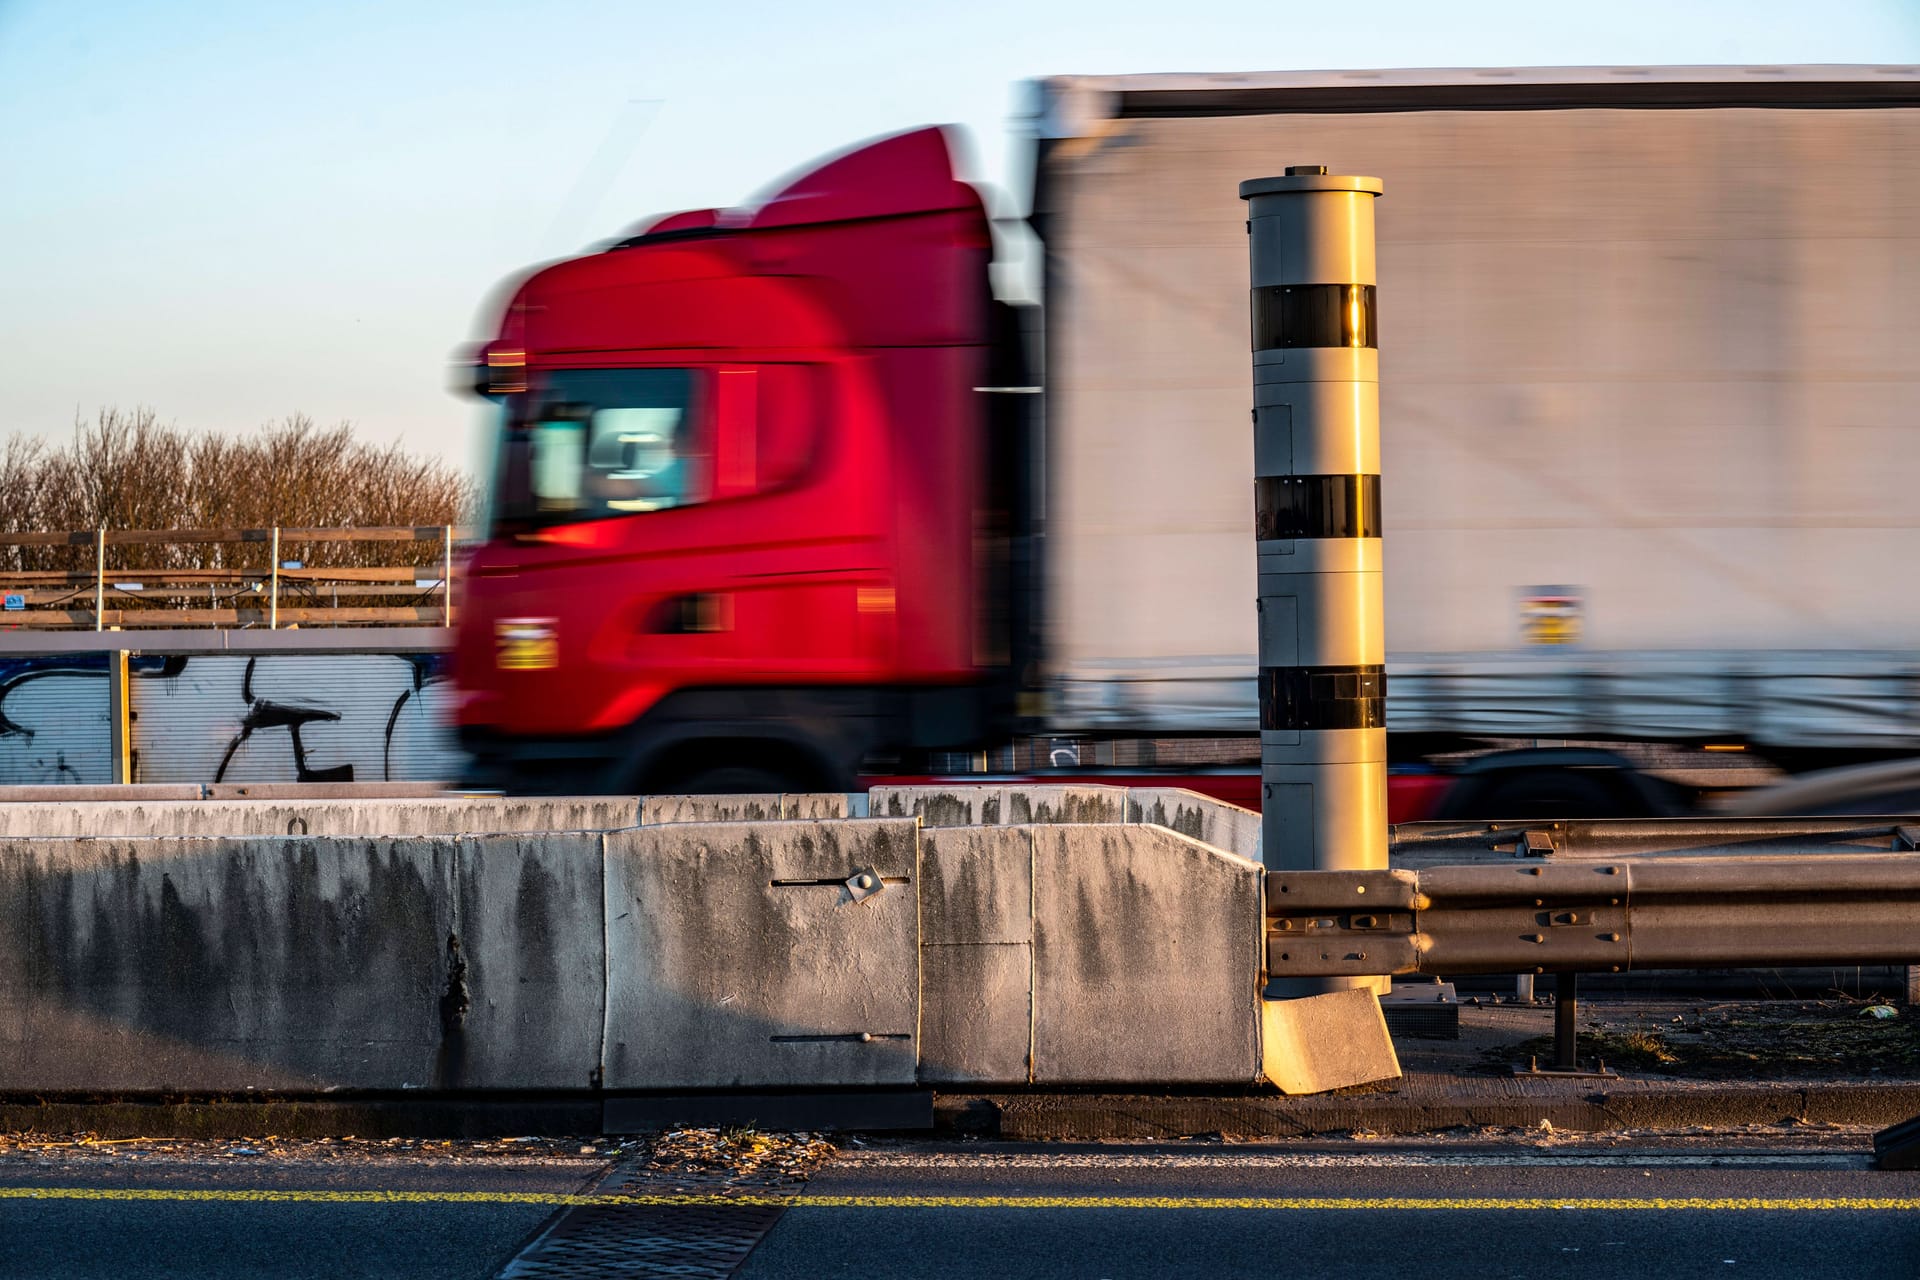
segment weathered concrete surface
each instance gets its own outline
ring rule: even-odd
[[[1050,785],[974,786],[876,786],[868,792],[871,813],[877,816],[919,816],[927,827],[1072,823],[1133,822],[1164,826],[1221,849],[1259,861],[1261,826],[1259,814],[1185,789]]]
[[[920,833],[920,940],[921,990],[919,1079],[924,1083],[1023,1084],[1031,1079],[1032,1058],[1033,898],[1033,831],[1027,827],[926,829]]]
[[[33,802],[63,804],[108,801],[120,802],[165,800],[170,801],[197,800],[205,798],[205,788],[199,784],[37,784],[0,786],[0,805]]]
[[[1261,1000],[1260,1005],[1262,1076],[1286,1094],[1310,1094],[1400,1078],[1402,1072],[1376,995],[1370,990],[1356,988],[1285,1000]]]
[[[856,795],[668,798],[641,800],[145,803],[0,808],[0,823],[101,830],[101,839],[0,839],[0,1088],[60,1091],[362,1088],[585,1089],[635,1090],[932,1084],[953,1085],[1253,1083],[1261,1070],[1259,865],[1130,816],[1121,788],[998,788],[983,792],[876,789],[873,806],[919,817],[687,822],[705,814],[844,812]],[[1237,811],[1173,791],[1139,799],[1136,814],[1229,833]],[[224,824],[266,830],[260,836],[119,838],[111,828],[196,831]],[[425,835],[326,834],[339,828],[403,826]],[[871,897],[845,883],[863,870],[883,878]],[[965,816],[992,820],[976,826],[921,825]],[[575,830],[485,830],[514,823]]]
[[[929,827],[1125,822],[1127,789],[1121,787],[1049,785],[999,786],[884,786],[869,789],[869,812],[876,817],[918,817]]]
[[[31,784],[0,787],[0,803],[48,801],[57,802],[255,799],[314,800],[421,798],[453,798],[470,795],[483,799],[492,793],[465,793],[444,782],[253,782],[219,783]]]
[[[468,797],[448,783],[409,781],[332,783],[310,782],[247,782],[198,784],[203,799],[303,800],[419,799],[424,798],[449,799]],[[473,793],[470,798],[487,799],[485,794]]]
[[[442,1080],[449,1087],[528,1090],[591,1088],[599,1081],[606,991],[602,834],[594,832],[485,835],[459,840],[455,929],[461,966],[450,977],[441,1011],[446,1047]]]
[[[639,804],[639,821],[642,826],[696,823],[778,821],[781,815],[781,796],[777,793],[743,794],[673,795],[643,797]]]
[[[916,825],[911,819],[647,826],[606,835],[606,902],[608,975],[605,1083],[609,1089],[912,1084],[917,1050],[917,974]],[[859,900],[844,882],[862,869],[884,878],[881,891]]]
[[[829,792],[825,793],[758,793],[657,796],[641,798],[639,811],[641,825],[676,823],[843,819],[852,816],[847,793]]]
[[[852,796],[843,792],[820,792],[816,793],[784,793],[781,798],[781,816],[783,820],[809,820],[842,819],[866,815],[853,813]]]
[[[1156,824],[1255,862],[1261,862],[1262,827],[1260,814],[1189,790],[1174,788],[1132,788],[1127,790],[1127,822]]]
[[[1158,827],[1117,825],[1034,827],[1034,1081],[1043,1084],[1252,1082],[1260,1069],[1260,1054],[1255,1005],[1260,973],[1260,865]]]
[[[526,831],[600,830],[632,826],[638,819],[639,801],[634,797],[514,798],[427,797],[418,799],[285,801],[271,800],[146,801],[81,803],[31,803],[0,806],[0,837],[203,837],[263,835],[411,836]]]
[[[446,989],[456,843],[450,838],[0,840],[0,1089],[41,1091],[310,1089],[336,1086],[389,1089],[429,1087],[444,1079],[441,1002]]]

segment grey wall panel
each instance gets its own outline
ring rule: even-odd
[[[449,780],[459,775],[461,759],[445,723],[451,688],[444,678],[438,655],[369,653],[354,655],[306,654],[243,656],[142,657],[134,666],[131,688],[136,780],[143,782],[368,781]]]
[[[111,783],[108,659],[104,653],[0,658],[0,785],[103,784]]]

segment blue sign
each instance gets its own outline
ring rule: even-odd
[[[9,611],[20,611],[25,609],[26,605],[24,594],[8,593],[4,597],[4,610]]]

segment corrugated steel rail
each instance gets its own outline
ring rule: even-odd
[[[1473,862],[1379,871],[1275,871],[1266,876],[1267,957],[1269,973],[1277,977],[1612,972],[1640,969],[1713,969],[1785,965],[1911,964],[1920,960],[1920,865],[1905,821],[1700,822],[1680,824],[1552,824],[1505,828],[1505,843],[1517,835],[1519,852]],[[1623,850],[1654,839],[1645,826],[1685,826],[1667,850]],[[1770,852],[1726,856],[1743,838],[1765,844]],[[1540,836],[1551,829],[1567,841],[1549,850]],[[1797,848],[1783,848],[1791,827],[1798,830]]]

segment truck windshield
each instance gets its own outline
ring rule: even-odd
[[[559,370],[535,378],[527,392],[509,396],[495,492],[495,531],[505,533],[535,526],[610,518],[693,504],[706,499],[709,462],[694,425],[691,371],[683,369]]]

